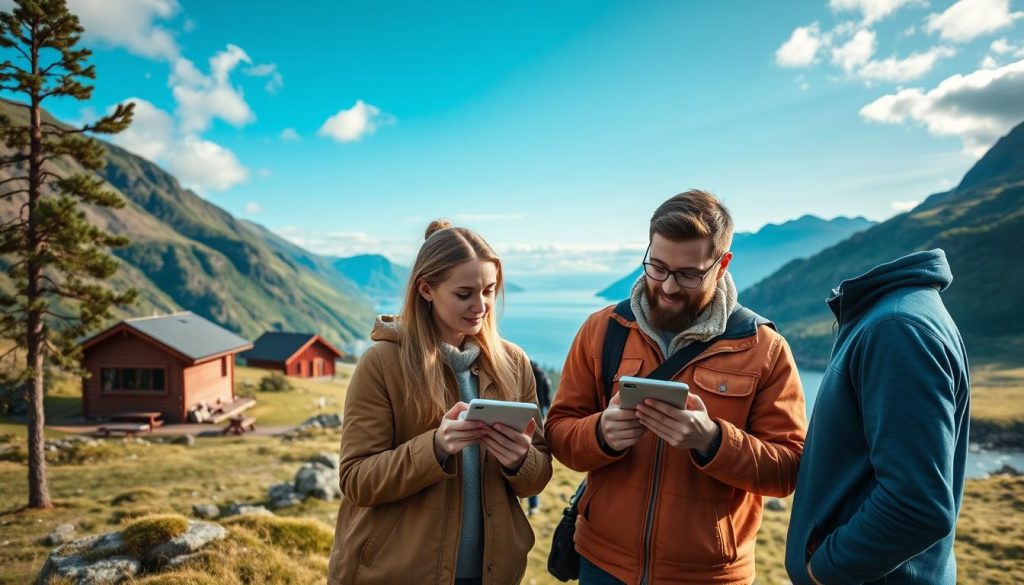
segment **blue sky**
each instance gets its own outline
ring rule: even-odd
[[[268,3],[178,0],[68,0],[88,30],[84,44],[94,49],[98,80],[92,101],[50,103],[50,110],[65,120],[86,120],[127,99],[137,100],[137,123],[114,141],[163,165],[207,199],[315,251],[336,256],[375,251],[409,263],[428,220],[441,216],[478,229],[502,254],[511,273],[623,271],[644,251],[648,215],[666,197],[691,187],[711,189],[731,208],[741,231],[809,214],[885,219],[936,192],[952,187],[986,147],[1024,118],[1024,0],[821,0],[783,3],[765,2],[312,2],[290,7]]]

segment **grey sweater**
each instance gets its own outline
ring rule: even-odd
[[[481,462],[479,445],[474,444],[462,449],[462,478],[463,488],[461,525],[456,572],[456,578],[478,578],[482,576],[484,534],[483,527],[481,488]],[[442,342],[440,349],[442,357],[451,367],[458,383],[461,400],[467,403],[478,397],[479,387],[478,377],[469,370],[480,354],[480,348],[472,340],[467,340],[462,350]]]

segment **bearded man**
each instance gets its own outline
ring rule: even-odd
[[[569,468],[587,473],[586,489],[579,500],[574,546],[580,555],[580,584],[749,584],[755,580],[754,548],[765,496],[785,497],[794,491],[807,426],[803,391],[790,348],[771,322],[740,306],[729,271],[733,223],[729,212],[714,195],[693,189],[666,200],[652,215],[643,275],[635,283],[630,298],[593,314],[582,326],[570,350],[544,430],[554,456]],[[617,380],[623,376],[652,376],[687,383],[690,392],[683,410],[649,398],[632,410],[620,409]]]

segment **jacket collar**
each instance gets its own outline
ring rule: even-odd
[[[713,345],[702,353],[698,359],[712,354],[745,350],[756,345],[758,338],[758,326],[754,317],[741,320],[730,319],[725,331]],[[659,346],[638,326],[628,299],[614,306],[611,317],[627,328],[635,329],[655,347]],[[740,305],[735,307],[738,311]]]
[[[862,313],[875,304],[880,298],[896,289],[910,287],[931,287],[941,291],[946,289],[952,282],[952,274],[944,252],[941,248],[928,251],[916,252],[877,266],[862,275],[842,281],[832,292],[826,302],[840,323],[844,323]]]

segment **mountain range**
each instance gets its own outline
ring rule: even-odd
[[[740,294],[741,303],[775,320],[792,346],[800,365],[819,368],[827,364],[832,342],[833,315],[823,302],[843,280],[859,276],[877,265],[916,251],[940,248],[945,251],[954,276],[953,283],[941,296],[961,331],[972,361],[1018,365],[1024,362],[1024,315],[1017,305],[1024,297],[1024,276],[1018,256],[1024,231],[1024,123],[999,140],[965,175],[959,185],[949,191],[933,194],[912,210],[856,234],[809,257],[792,261]]]
[[[806,215],[797,219],[778,224],[767,224],[756,232],[742,232],[734,234],[731,250],[734,255],[729,271],[738,289],[742,290],[767,276],[791,260],[812,254],[876,224],[862,217],[851,218],[839,217],[828,221],[812,215]],[[633,284],[641,274],[643,268],[638,266],[634,271],[596,294],[613,302],[628,297]]]

